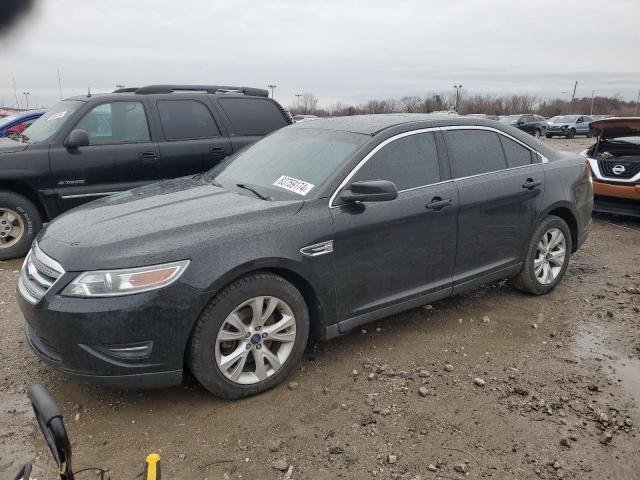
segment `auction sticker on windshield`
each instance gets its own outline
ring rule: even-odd
[[[274,182],[273,185],[290,191],[298,194],[303,196],[307,194],[315,186],[302,180],[301,180],[283,175]]]

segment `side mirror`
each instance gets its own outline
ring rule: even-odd
[[[372,181],[353,182],[348,188],[341,193],[340,199],[348,203],[359,202],[377,202],[395,200],[398,196],[398,191],[396,186],[393,182],[385,180],[372,180]]]
[[[89,146],[90,142],[88,134],[85,130],[77,129],[73,129],[70,133],[65,143],[66,147],[70,149],[76,149],[80,147]]]
[[[35,385],[30,388],[28,393],[34,412],[37,421],[48,446],[57,464],[60,478],[67,479],[73,478],[72,474],[71,459],[71,446],[67,434],[62,415],[57,404],[50,395],[48,391],[41,385]]]

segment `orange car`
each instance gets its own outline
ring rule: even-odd
[[[594,121],[590,125],[592,132],[598,141],[584,152],[592,172],[594,199],[594,210],[603,212],[635,216],[640,217],[640,117],[630,117],[626,118],[610,118]]]

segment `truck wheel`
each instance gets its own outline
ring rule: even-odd
[[[547,137],[545,138],[552,138],[552,135],[548,133],[544,135]]]
[[[523,266],[519,274],[510,282],[519,290],[536,295],[545,294],[554,289],[564,276],[570,259],[572,240],[569,228],[564,220],[557,216],[549,215],[539,224],[534,233],[526,251]]]
[[[23,196],[12,192],[4,191],[0,191],[0,260],[7,260],[23,256],[27,253],[35,237],[42,227],[42,221],[40,213],[37,208],[33,203]]]
[[[232,283],[216,295],[205,309],[196,323],[191,338],[187,361],[192,373],[205,388],[215,395],[227,399],[236,399],[263,392],[277,385],[287,377],[299,362],[305,349],[309,331],[309,314],[304,298],[292,284],[281,277],[267,272],[259,272],[241,278]]]
[[[568,139],[573,139],[575,137],[576,131],[576,130],[572,128],[568,133],[567,136]]]
[[[534,136],[537,140],[538,139],[540,138],[542,133],[540,129],[536,129],[534,132]]]

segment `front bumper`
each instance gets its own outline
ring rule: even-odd
[[[640,217],[640,184],[617,184],[602,182],[594,178],[593,182],[594,200],[594,211],[599,212],[629,216]]]
[[[127,388],[142,388],[161,387],[179,384],[182,379],[184,355],[192,327],[206,303],[206,296],[201,292],[177,281],[172,285],[163,289],[128,296],[104,298],[77,298],[63,297],[51,290],[36,304],[29,303],[18,291],[18,303],[27,323],[27,340],[33,351],[45,362],[53,367],[81,380]],[[61,278],[61,284],[69,282]],[[66,274],[71,279],[75,274]]]

